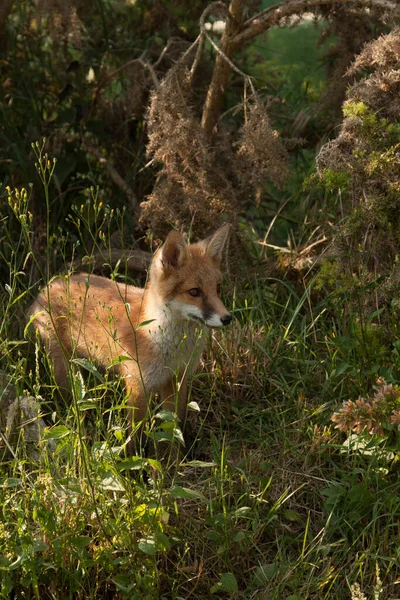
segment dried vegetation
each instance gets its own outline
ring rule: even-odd
[[[398,313],[397,298],[400,291],[400,282],[398,261],[400,233],[400,174],[399,167],[400,129],[399,125],[400,113],[399,93],[400,89],[400,29],[395,29],[390,34],[382,36],[365,47],[348,72],[352,77],[363,68],[363,76],[350,87],[343,107],[344,119],[338,137],[324,146],[317,159],[319,176],[327,189],[336,190],[340,188],[345,218],[341,226],[336,245],[336,261],[339,266],[340,274],[335,285],[347,287],[347,292],[356,291],[359,303],[361,294],[366,316],[379,309],[385,313],[379,317],[390,337],[394,334],[393,319]],[[344,282],[348,277],[349,286]]]

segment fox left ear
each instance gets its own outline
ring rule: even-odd
[[[164,267],[171,267],[174,269],[180,269],[185,259],[187,250],[187,246],[181,233],[177,231],[171,231],[168,235],[161,249],[161,260]]]
[[[230,232],[231,226],[230,224],[225,224],[220,228],[213,234],[201,242],[199,243],[205,247],[205,253],[219,266],[222,260],[223,255],[223,251],[228,237]]]

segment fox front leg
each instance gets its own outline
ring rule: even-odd
[[[128,421],[127,434],[130,439],[127,446],[127,452],[131,457],[142,447],[143,435],[143,427],[147,414],[147,398],[141,381],[135,376],[136,374],[130,372],[125,368],[123,372],[125,379],[126,392],[128,397],[127,404],[127,413]]]
[[[178,416],[180,423],[180,428],[183,430],[186,418],[187,398],[187,376],[185,375],[178,380],[175,376],[161,387],[160,394],[163,409],[170,411]]]

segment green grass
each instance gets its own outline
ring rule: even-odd
[[[315,289],[312,279],[306,286],[257,275],[239,289],[227,292],[226,304],[233,306],[235,319],[231,327],[211,336],[202,368],[192,383],[191,398],[201,410],[190,410],[187,443],[178,462],[172,446],[169,461],[160,462],[154,454],[124,457],[125,422],[123,393],[111,377],[83,379],[77,371],[71,405],[61,403],[43,351],[24,342],[25,311],[37,287],[27,276],[27,255],[42,271],[43,279],[51,265],[51,246],[47,257],[33,257],[27,208],[29,195],[11,193],[10,210],[20,224],[20,235],[9,258],[10,279],[2,293],[2,368],[11,383],[0,391],[3,430],[0,460],[0,565],[1,597],[52,598],[207,598],[211,597],[278,600],[351,599],[351,586],[358,583],[368,600],[396,598],[399,556],[398,533],[400,499],[396,460],[384,461],[373,451],[378,441],[371,435],[372,455],[342,446],[346,436],[335,431],[329,417],[343,401],[369,391],[376,375],[387,369],[387,356],[366,357],[361,344],[348,343],[357,336],[357,314],[350,319],[341,306]],[[4,418],[10,390],[16,395],[30,395],[37,401],[46,424],[39,445],[27,441],[26,429],[16,427],[5,444]],[[97,238],[104,225],[104,215],[93,194],[88,201],[98,219],[91,231],[80,208],[73,219],[81,235]],[[398,440],[394,431],[391,438],[381,440],[396,456]],[[43,178],[45,182],[53,166],[45,164]]]

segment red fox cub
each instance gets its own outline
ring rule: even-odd
[[[54,361],[54,376],[60,388],[67,388],[68,361],[75,357],[85,358],[105,368],[114,364],[123,377],[128,397],[129,434],[145,418],[149,398],[158,392],[164,408],[176,413],[183,426],[186,413],[188,375],[197,367],[204,345],[201,325],[216,328],[228,325],[232,319],[220,298],[222,277],[220,267],[224,247],[230,227],[227,223],[210,237],[188,246],[179,232],[172,230],[154,256],[149,271],[149,281],[144,289],[120,283],[95,275],[81,274],[53,280],[40,294],[29,310],[35,328],[44,342],[49,356]],[[131,443],[128,450],[134,450]]]

